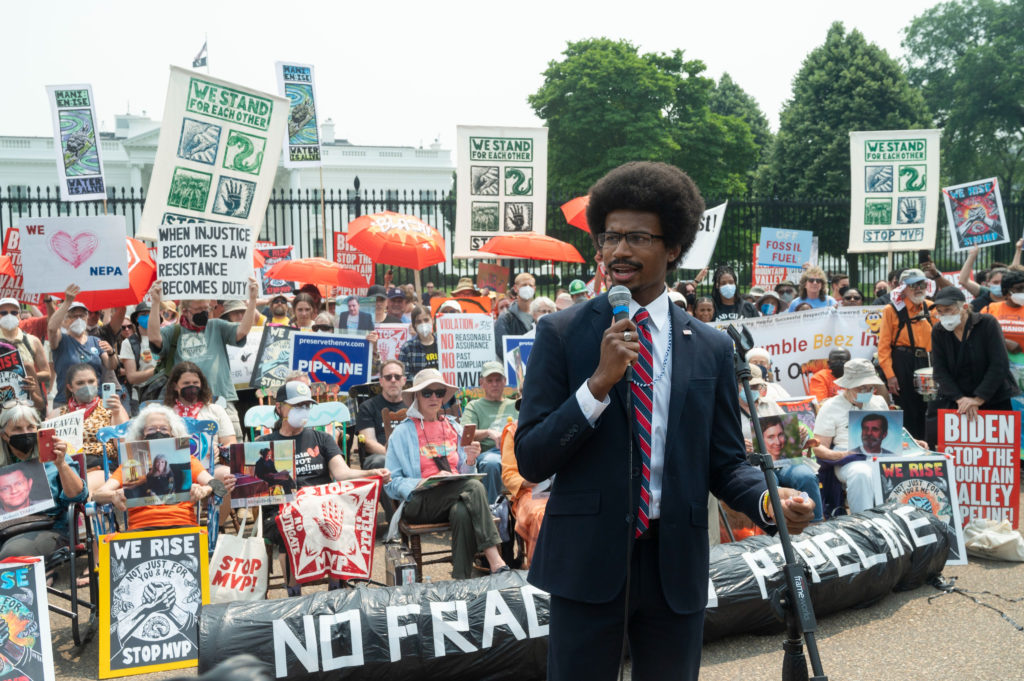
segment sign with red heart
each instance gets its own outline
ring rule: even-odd
[[[25,293],[44,293],[65,290],[70,284],[76,284],[84,291],[96,291],[126,288],[129,284],[127,252],[125,247],[126,227],[124,216],[111,215],[107,216],[27,218],[19,222]]]

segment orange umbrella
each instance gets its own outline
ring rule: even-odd
[[[11,257],[8,255],[2,255],[0,258],[0,275],[6,275],[12,278],[16,277],[16,274]]]
[[[445,240],[436,229],[417,217],[388,211],[359,217],[349,223],[348,228],[347,243],[367,255],[376,263],[404,267],[418,271],[446,260]]]
[[[571,200],[561,205],[561,209],[565,218],[569,224],[589,233],[590,231],[586,216],[586,210],[589,203],[589,195],[585,195]]]
[[[265,273],[265,277],[269,279],[358,288],[366,287],[367,283],[363,276],[356,271],[345,267],[320,257],[312,257],[294,260],[282,260],[272,265]]]
[[[257,249],[253,249],[253,269],[261,269],[265,264],[265,258],[263,254]]]
[[[584,259],[575,247],[568,243],[549,236],[538,234],[518,234],[497,236],[492,238],[478,250],[504,257],[521,258],[540,260],[585,263]]]
[[[75,296],[75,301],[85,304],[92,311],[108,308],[139,304],[143,300],[156,278],[156,265],[151,256],[147,245],[136,239],[127,237],[127,243],[129,287],[124,289],[96,291],[84,291]],[[52,294],[63,299],[63,292]]]

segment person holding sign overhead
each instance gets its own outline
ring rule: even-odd
[[[114,348],[107,342],[90,335],[87,327],[88,309],[83,303],[75,302],[75,298],[82,289],[74,283],[67,287],[64,300],[50,317],[46,327],[55,369],[57,386],[65,386],[67,382],[66,370],[74,364],[85,363],[92,365],[98,376],[102,376],[105,370],[113,371],[115,367]],[[66,395],[62,390],[58,390],[53,400],[55,408],[66,403]]]

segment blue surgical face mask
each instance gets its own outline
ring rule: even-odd
[[[720,286],[720,290],[721,296],[725,299],[729,299],[733,298],[736,292],[736,286],[733,284],[727,284]]]
[[[855,397],[856,402],[862,405],[867,405],[870,401],[874,395],[873,391],[871,392],[861,392],[856,394]]]
[[[994,284],[989,286],[990,294],[993,296],[1002,296],[1001,284]]]
[[[146,329],[148,328],[148,323],[149,315],[148,314],[144,315],[137,315],[137,324],[139,328]]]
[[[760,309],[761,313],[765,315],[771,315],[775,313],[775,306],[771,304],[761,304]]]

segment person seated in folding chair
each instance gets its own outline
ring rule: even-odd
[[[93,492],[93,500],[97,505],[111,504],[119,510],[128,512],[128,529],[133,530],[145,528],[177,527],[191,527],[197,525],[197,513],[194,505],[214,493],[214,488],[223,486],[218,495],[222,497],[234,488],[234,479],[231,475],[223,483],[217,482],[196,457],[191,456],[190,463],[192,483],[189,493],[191,500],[174,504],[145,506],[127,508],[121,467],[117,468],[103,486]],[[190,437],[183,419],[163,405],[151,404],[144,408],[132,422],[125,436],[125,441],[151,440]]]
[[[89,492],[77,471],[77,464],[67,454],[67,445],[64,441],[54,438],[55,462],[43,462],[55,506],[44,513],[55,520],[51,528],[23,532],[8,538],[0,547],[0,559],[16,556],[49,556],[68,545],[67,509],[72,505],[86,500]],[[40,422],[38,414],[32,405],[26,402],[6,403],[0,415],[0,466],[38,459],[37,431]],[[29,496],[32,481],[12,475],[0,476],[0,500],[6,506],[18,506],[17,496]]]

